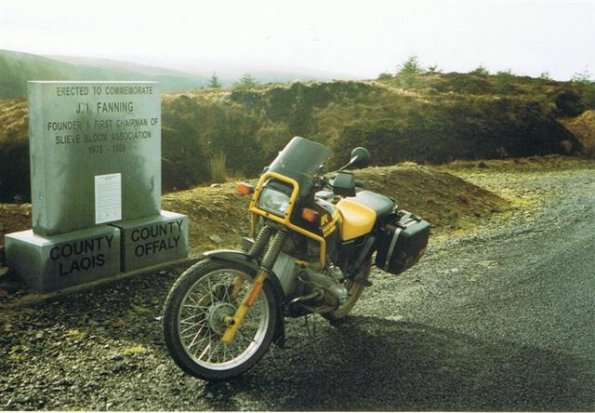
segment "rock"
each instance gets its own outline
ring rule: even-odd
[[[208,238],[213,242],[217,244],[221,244],[223,241],[223,240],[220,236],[216,235],[212,235]]]
[[[209,214],[213,213],[212,212],[209,208],[204,205],[201,205],[197,207],[197,211],[199,212],[203,212]]]
[[[480,265],[487,268],[494,268],[497,264],[495,261],[487,260],[477,263]]]

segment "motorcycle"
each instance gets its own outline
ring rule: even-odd
[[[285,318],[317,313],[334,323],[347,315],[357,302],[364,288],[371,285],[368,279],[373,265],[392,274],[399,274],[418,262],[428,243],[430,224],[412,213],[398,209],[397,203],[389,197],[364,189],[348,168],[368,166],[370,153],[362,147],[353,150],[349,162],[333,174],[325,175],[323,163],[330,153],[328,147],[300,137],[294,137],[263,172],[255,186],[239,182],[238,192],[253,195],[249,205],[250,237],[243,240],[244,251],[216,250],[203,253],[198,262],[186,270],[174,284],[166,300],[163,318],[165,343],[172,358],[185,373],[210,381],[230,379],[247,371],[259,361],[272,343],[283,347],[285,340]]]

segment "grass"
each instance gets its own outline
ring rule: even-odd
[[[67,337],[72,340],[77,342],[81,341],[87,337],[88,333],[77,329],[70,329],[66,334]]]
[[[212,155],[209,161],[210,181],[217,183],[221,183],[226,182],[227,178],[226,167],[226,162],[227,156],[223,151],[219,151]]]
[[[122,355],[127,356],[132,356],[146,353],[148,350],[144,347],[141,345],[134,345],[136,346],[132,346],[126,347],[121,351]]]

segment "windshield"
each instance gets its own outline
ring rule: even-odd
[[[269,171],[278,173],[293,178],[299,182],[301,189],[301,194],[304,195],[309,192],[314,177],[319,168],[330,154],[330,150],[326,146],[300,137],[294,137],[278,155],[268,168]]]

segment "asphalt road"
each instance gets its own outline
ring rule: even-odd
[[[326,348],[335,365],[319,354],[294,369],[306,372],[296,375],[286,370],[284,380],[297,380],[290,388],[305,387],[307,391],[278,406],[282,409],[395,410],[503,410],[560,411],[595,410],[595,172],[585,171],[581,173],[549,174],[543,177],[519,177],[510,185],[522,185],[530,192],[548,191],[557,193],[546,205],[542,213],[529,219],[519,218],[477,235],[453,240],[438,248],[418,267],[397,278],[377,273],[375,282],[350,319],[335,332],[327,330],[317,336],[318,348]],[[283,390],[275,384],[279,397],[283,399]]]
[[[528,223],[510,223],[486,236],[472,237],[438,251],[418,270],[417,279],[428,286],[409,293],[410,301],[399,307],[399,314],[416,329],[425,331],[430,341],[423,339],[419,349],[430,347],[428,354],[421,351],[415,355],[421,366],[434,361],[436,373],[415,382],[423,388],[425,381],[432,383],[436,392],[415,390],[413,395],[397,396],[396,404],[382,406],[388,409],[407,407],[434,410],[595,410],[595,172],[582,175],[550,176],[546,179],[525,183],[537,190],[553,184],[559,194],[541,214]],[[419,371],[413,362],[409,373],[417,376]],[[424,400],[426,396],[434,400],[428,403]]]
[[[593,411],[595,406],[595,174],[592,170],[575,173],[518,176],[504,185],[523,187],[528,193],[555,192],[539,215],[530,217],[521,214],[496,228],[490,228],[471,236],[453,239],[434,249],[420,265],[399,277],[377,272],[373,278],[374,286],[367,291],[351,317],[339,327],[331,327],[322,321],[310,323],[319,329],[309,341],[305,339],[303,320],[292,320],[288,350],[275,352],[246,376],[235,382],[207,387],[211,407],[241,409],[244,390],[248,385],[258,407],[275,410],[402,410]]]
[[[125,280],[91,291],[85,291],[1,314],[0,359],[0,409],[167,410],[324,410],[595,411],[595,174],[591,169],[553,174],[518,176],[500,185],[526,189],[528,193],[555,192],[538,215],[526,216],[521,211],[507,222],[486,226],[471,236],[455,237],[432,247],[420,265],[398,277],[378,272],[372,279],[374,285],[365,291],[352,316],[336,327],[319,317],[289,320],[287,349],[273,348],[256,367],[240,378],[225,383],[209,384],[183,374],[169,357],[163,343],[159,316],[167,291],[177,275],[160,273]]]

